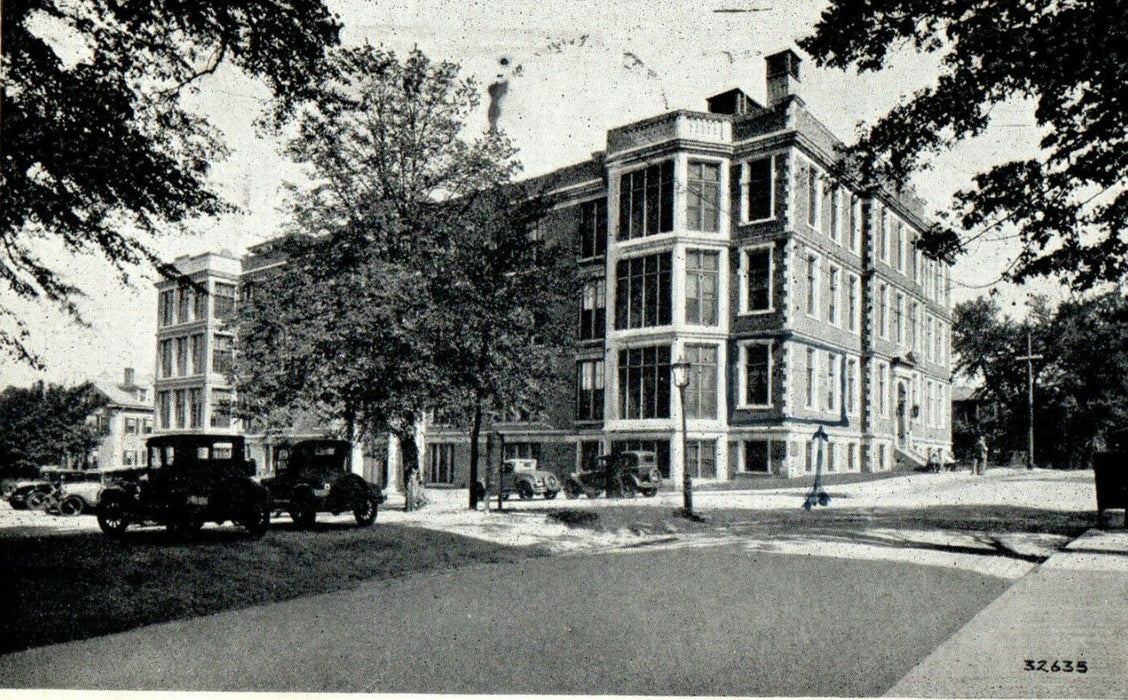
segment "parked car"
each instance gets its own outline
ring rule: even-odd
[[[275,476],[262,479],[261,483],[269,490],[272,510],[279,513],[287,511],[296,524],[307,527],[315,523],[317,512],[330,512],[334,514],[351,511],[360,526],[372,525],[377,516],[378,505],[387,499],[379,486],[350,471],[349,458],[352,448],[348,441],[323,439],[299,441],[291,446],[279,448]]]
[[[655,452],[647,451],[627,451],[598,457],[591,470],[579,470],[571,474],[565,479],[564,490],[567,498],[575,498],[584,493],[590,498],[594,498],[605,492],[609,496],[633,496],[636,492],[650,498],[656,494],[661,484],[661,475],[657,465]]]
[[[51,483],[43,479],[18,481],[8,496],[8,503],[13,509],[22,510],[39,507],[46,496],[52,489]]]
[[[198,529],[206,522],[236,522],[257,538],[264,535],[269,525],[270,513],[269,491],[253,478],[255,471],[254,462],[246,458],[244,438],[240,436],[193,434],[156,436],[147,440],[148,464],[135,482],[124,482],[108,486],[102,491],[97,519],[103,532],[113,537],[122,534],[131,523],[155,523],[176,531],[189,532]]]
[[[501,498],[506,499],[515,494],[523,500],[528,500],[542,494],[546,500],[555,498],[561,489],[560,482],[556,475],[548,471],[540,470],[536,459],[526,458],[511,458],[503,461],[501,467]],[[491,484],[491,492],[497,494],[497,488]]]

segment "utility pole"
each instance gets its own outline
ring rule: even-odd
[[[1027,469],[1031,471],[1034,467],[1034,460],[1033,456],[1034,446],[1034,401],[1033,394],[1034,388],[1032,364],[1034,360],[1041,360],[1044,356],[1040,354],[1035,356],[1032,352],[1032,335],[1030,330],[1027,330],[1027,355],[1014,358],[1019,361],[1025,361],[1027,365],[1027,376],[1028,432],[1028,442]]]

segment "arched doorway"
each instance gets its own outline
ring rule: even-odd
[[[896,433],[897,443],[898,447],[905,450],[907,446],[908,410],[908,391],[905,382],[899,381],[897,385]]]

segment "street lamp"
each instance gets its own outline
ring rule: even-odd
[[[681,419],[681,453],[683,469],[683,486],[684,508],[685,514],[689,517],[693,517],[692,490],[692,484],[687,457],[687,432],[685,394],[685,389],[688,385],[690,379],[689,372],[691,364],[680,357],[677,361],[671,364],[672,378],[675,385],[679,391]]]

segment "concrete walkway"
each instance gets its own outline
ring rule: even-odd
[[[970,621],[888,691],[887,695],[907,697],[1000,697],[1033,698],[1049,697],[1128,698],[1128,530],[1090,530],[1017,582]],[[1085,673],[1078,670],[1083,661]]]

